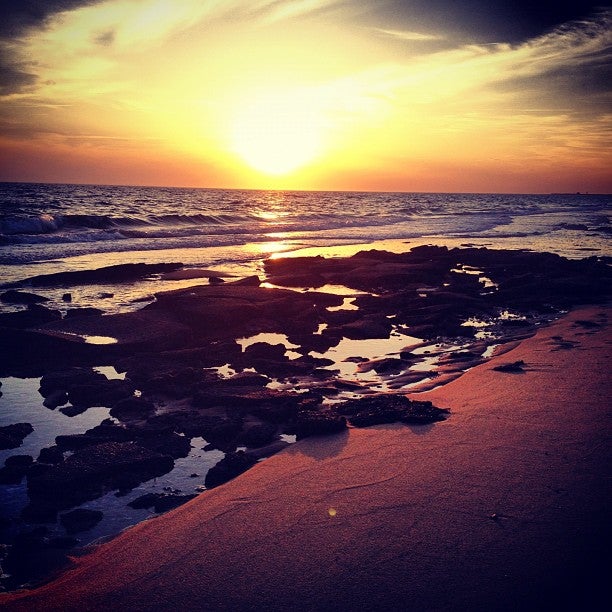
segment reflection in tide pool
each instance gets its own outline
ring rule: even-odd
[[[82,337],[87,344],[104,345],[117,343],[118,341],[116,338],[104,336],[92,336],[84,335],[80,337]]]
[[[10,377],[2,379],[0,403],[0,427],[18,422],[29,422],[35,430],[24,439],[23,443],[19,448],[0,451],[0,464],[8,457],[15,454],[30,454],[36,458],[41,448],[54,444],[56,436],[60,434],[74,434],[83,433],[87,430],[101,423],[104,419],[109,418],[110,409],[105,407],[93,407],[78,415],[69,417],[58,410],[51,410],[43,406],[43,398],[38,391],[40,384],[40,378],[18,378]]]

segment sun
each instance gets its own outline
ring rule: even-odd
[[[322,152],[324,125],[321,114],[313,100],[307,96],[295,94],[289,95],[269,95],[256,98],[240,108],[232,121],[231,148],[241,159],[254,169],[265,174],[277,176],[285,175],[302,167],[313,161]]]

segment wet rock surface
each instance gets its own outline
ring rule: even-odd
[[[501,364],[492,368],[493,370],[501,372],[510,373],[520,373],[524,372],[525,363],[521,360],[518,361]]]
[[[27,423],[18,423],[1,427],[0,428],[0,450],[16,448],[20,446],[27,435],[31,434],[33,430],[32,424]]]
[[[0,468],[0,484],[17,484],[22,481],[33,462],[33,458],[29,455],[15,455],[7,458],[5,461],[4,467]]]
[[[31,277],[25,281],[35,287],[43,287],[62,286],[103,283],[116,283],[132,281],[151,275],[175,271],[181,268],[182,264],[176,263],[148,264],[144,263],[130,263],[103,267],[98,269],[55,273]]]
[[[336,412],[347,417],[351,425],[358,427],[365,427],[378,424],[401,422],[408,424],[423,425],[445,420],[449,414],[448,410],[438,408],[428,401],[419,401],[411,400],[403,395],[382,394],[348,401],[335,406]]]
[[[38,508],[51,512],[70,507],[87,500],[92,499],[109,490],[135,486],[135,484],[166,473],[171,470],[174,464],[172,457],[148,449],[133,442],[103,442],[98,444],[79,449],[62,462],[55,465],[44,466],[40,463],[30,469],[27,474],[28,491],[31,501],[29,513]]]
[[[89,530],[99,523],[103,519],[103,514],[101,511],[79,508],[63,514],[59,517],[60,523],[65,527],[67,534],[72,534]]]
[[[50,300],[47,298],[30,292],[14,290],[10,290],[0,294],[0,301],[11,304],[30,304],[43,303]]]
[[[140,496],[127,505],[135,509],[152,509],[157,513],[165,512],[175,508],[187,502],[197,496],[195,494],[187,495],[182,495],[171,493],[151,493]]]
[[[225,483],[244,472],[256,463],[256,459],[243,451],[239,451],[234,453],[227,453],[225,457],[208,471],[205,480],[206,487],[210,489]]]

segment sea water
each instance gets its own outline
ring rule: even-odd
[[[611,197],[603,195],[573,194],[541,195],[267,191],[11,183],[0,183],[0,282],[17,281],[33,275],[68,269],[82,269],[129,261],[180,261],[189,265],[210,267],[248,265],[268,254],[310,247],[329,247],[389,240],[473,243],[486,246],[546,250],[570,257],[609,255]]]

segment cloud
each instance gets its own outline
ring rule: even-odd
[[[12,93],[25,90],[34,85],[37,79],[35,75],[28,72],[26,68],[21,69],[19,65],[9,60],[5,61],[0,53],[0,96],[8,95]]]
[[[2,18],[0,22],[0,36],[4,38],[8,37],[12,38],[21,36],[28,29],[41,26],[51,17],[59,13],[99,3],[104,0],[49,0],[39,1],[15,0],[0,0],[0,14]]]
[[[377,28],[374,30],[386,36],[404,41],[413,41],[417,42],[426,41],[434,41],[443,40],[444,36],[440,35],[423,33],[410,31],[396,30]]]
[[[366,18],[370,24],[374,23],[382,29],[434,32],[444,31],[449,38],[468,40],[479,42],[507,42],[516,44],[538,36],[564,23],[591,15],[603,6],[610,6],[609,0],[522,0],[463,0],[459,2],[455,0],[387,0],[379,2],[363,3],[370,8]]]
[[[612,10],[606,10],[591,18],[574,21],[560,26],[552,31],[517,45],[505,43],[491,44],[472,44],[419,57],[411,62],[386,69],[386,85],[391,90],[407,88],[414,90],[414,99],[430,100],[432,96],[442,98],[455,96],[462,91],[493,85],[509,91],[520,81],[531,79],[541,87],[544,81],[564,79],[569,83],[574,79],[584,80],[588,77],[598,81],[599,89],[610,91],[609,81],[605,87],[603,75],[608,74],[612,59]]]
[[[116,36],[116,30],[110,29],[96,35],[93,40],[97,44],[101,46],[110,46],[114,43]]]
[[[56,14],[101,2],[103,0],[45,0],[41,2],[36,2],[21,0],[0,0],[0,95],[7,95],[26,91],[36,83],[36,77],[20,58],[18,52],[19,40],[31,30],[43,26]]]

